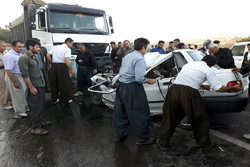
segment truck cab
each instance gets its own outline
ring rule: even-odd
[[[72,48],[72,52],[71,63],[73,64],[73,68],[76,68],[74,61],[78,52],[77,45],[79,43],[85,43],[86,49],[94,54],[97,61],[99,67],[98,71],[102,71],[103,66],[111,64],[110,53],[111,49],[109,45],[109,34],[114,33],[112,20],[111,16],[107,17],[104,10],[93,9],[89,8],[82,7],[78,5],[73,5],[54,3],[50,3],[46,5],[38,7],[32,4],[27,7],[27,11],[28,21],[25,15],[25,9],[24,12],[23,18],[20,18],[19,22],[24,24],[24,29],[30,29],[29,32],[25,31],[23,32],[30,33],[31,37],[40,39],[42,46],[46,47],[48,51],[55,45],[58,45],[64,43],[64,40],[69,37],[74,40],[74,44]],[[10,27],[12,34],[18,34],[14,32],[19,30],[14,29],[19,27],[13,21]],[[26,39],[29,35],[27,34]],[[27,40],[20,38],[18,39]]]

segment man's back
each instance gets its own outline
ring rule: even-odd
[[[65,63],[65,62],[64,58],[67,57],[71,57],[71,52],[70,48],[68,48],[66,44],[61,44],[63,45],[57,45],[52,48],[49,52],[52,56],[52,62],[55,63]]]
[[[219,87],[220,89],[221,85],[219,81],[218,81],[214,72],[204,61],[199,61],[201,62],[192,62],[185,65],[183,67],[181,71],[178,75],[174,82],[176,84],[188,86],[198,90],[201,85],[202,85],[207,79],[209,83],[211,87],[211,88],[215,89]]]
[[[232,53],[230,49],[226,48],[219,48],[219,49],[218,53],[214,54],[214,55],[218,60],[217,64],[222,68],[234,68],[236,67],[234,61]]]

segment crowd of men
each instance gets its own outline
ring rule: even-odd
[[[149,41],[145,38],[137,38],[134,42],[134,47],[132,48],[129,41],[125,40],[123,44],[119,43],[117,48],[115,42],[110,43],[112,48],[111,57],[114,73],[119,73],[119,82],[116,89],[116,95],[113,114],[112,126],[114,133],[114,142],[121,142],[127,138],[129,124],[131,124],[137,136],[136,145],[147,145],[156,143],[159,148],[164,151],[168,149],[171,137],[180,121],[186,116],[191,125],[197,144],[204,149],[211,147],[212,143],[209,137],[209,121],[199,91],[200,86],[201,88],[218,92],[240,91],[244,88],[240,85],[229,87],[221,85],[211,67],[217,64],[223,68],[232,68],[233,72],[247,73],[250,69],[248,65],[250,57],[246,53],[243,68],[236,68],[231,51],[226,48],[220,48],[217,41],[206,40],[203,44],[203,48],[197,49],[205,54],[201,61],[185,64],[176,78],[173,84],[168,91],[163,107],[163,113],[159,137],[157,141],[153,138],[150,138],[149,124],[150,120],[150,113],[146,94],[144,89],[143,84],[155,84],[157,79],[145,78],[146,66],[144,56],[148,50]],[[14,108],[14,114],[13,118],[20,118],[29,116],[26,111],[30,110],[30,115],[32,124],[31,133],[38,135],[44,135],[49,132],[42,127],[51,125],[51,121],[47,121],[43,120],[43,115],[45,103],[45,92],[51,92],[51,104],[56,104],[60,102],[64,105],[72,103],[70,83],[70,75],[75,77],[75,72],[71,66],[69,59],[71,56],[71,48],[74,42],[71,38],[67,38],[64,44],[55,46],[47,53],[46,49],[42,47],[38,39],[34,38],[25,41],[25,50],[23,41],[13,41],[11,50],[4,55],[6,44],[4,41],[0,41],[0,82],[1,80],[0,99],[2,109],[9,109]],[[77,47],[79,51],[75,60],[78,65],[77,73],[77,92],[73,95],[78,96],[83,95],[84,86],[91,86],[90,77],[97,73],[97,64],[94,55],[86,49],[84,44],[78,42]],[[178,39],[169,42],[169,46],[164,50],[164,41],[159,41],[157,46],[151,49],[150,52],[158,52],[161,54],[169,53],[177,49],[183,49],[187,48],[192,49],[191,45],[186,46]],[[202,85],[207,79],[210,85]],[[250,136],[245,135],[246,138]]]

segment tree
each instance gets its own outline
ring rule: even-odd
[[[9,29],[5,29],[0,27],[0,40],[2,40],[8,43],[11,43],[11,33]]]

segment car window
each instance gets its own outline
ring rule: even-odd
[[[187,64],[187,61],[184,57],[180,52],[174,52],[174,56],[178,67],[178,71],[180,71],[185,64]]]
[[[238,45],[240,46],[235,46],[232,48],[232,52],[233,56],[243,56],[244,55],[245,45]]]
[[[200,53],[202,52],[192,51],[187,51],[188,53],[194,61],[201,61],[201,60],[203,57],[204,56]]]
[[[159,77],[163,78],[174,77],[177,75],[177,71],[174,59],[174,57],[170,57],[172,58],[168,59],[156,67],[152,69],[146,74],[146,78],[155,78]]]

